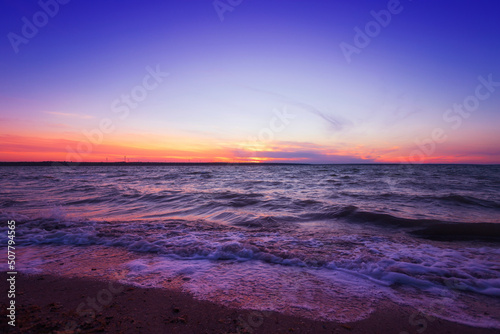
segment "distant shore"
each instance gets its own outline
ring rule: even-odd
[[[383,166],[418,165],[456,165],[489,166],[494,166],[499,164],[437,164],[422,164],[386,163],[305,163],[283,162],[127,162],[123,161],[117,162],[82,162],[60,161],[33,161],[5,162],[0,162],[0,167],[7,166],[37,166],[60,167],[96,166],[209,166],[228,165],[259,166],[270,166],[274,165],[279,166],[298,166],[345,165],[356,165],[360,166],[379,165]]]
[[[16,328],[6,324],[6,308],[2,306],[0,314],[4,319],[0,324],[0,332],[11,333],[93,333],[97,332],[116,333],[284,333],[397,333],[403,332],[414,333],[497,333],[497,330],[472,327],[438,319],[427,318],[410,307],[402,306],[389,302],[381,302],[378,308],[369,318],[351,323],[343,323],[327,321],[318,321],[272,312],[266,312],[228,308],[211,302],[197,300],[187,293],[174,290],[138,287],[89,279],[69,278],[46,275],[27,275],[19,274],[17,278],[16,317]],[[3,291],[7,291],[7,281],[2,279],[0,287]]]
[[[269,165],[309,165],[311,164],[297,163],[267,163],[237,162],[123,162],[79,162],[57,161],[43,161],[41,162],[0,162],[0,166],[43,166],[66,167],[89,166],[191,166],[195,165],[200,166],[225,165],[244,165],[248,166]]]

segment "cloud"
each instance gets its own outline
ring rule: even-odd
[[[90,115],[86,115],[71,113],[53,112],[45,112],[45,113],[58,116],[68,117],[82,119],[91,119],[95,117]]]
[[[265,151],[256,151],[244,149],[233,150],[232,153],[236,158],[255,161],[278,162],[291,162],[314,163],[376,163],[375,159],[355,153],[351,153],[347,151],[341,151],[328,147],[310,143],[290,142],[281,142]]]
[[[307,112],[315,115],[319,117],[328,122],[332,130],[336,131],[340,131],[348,125],[352,124],[350,121],[346,120],[339,116],[335,116],[331,114],[324,112],[309,104],[295,100],[286,96],[277,93],[271,92],[264,90],[247,87],[246,88],[256,92],[262,93],[273,96],[283,103],[294,106]]]
[[[295,151],[291,152],[255,152],[255,156],[259,157],[263,157],[275,159],[280,160],[287,160],[304,162],[313,163],[371,163],[376,162],[372,159],[366,159],[355,156],[344,155],[336,154],[326,154],[314,152],[306,151]]]

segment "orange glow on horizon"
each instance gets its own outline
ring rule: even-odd
[[[187,141],[174,140],[170,137],[168,141],[143,135],[139,140],[133,141],[134,137],[130,136],[120,144],[117,138],[98,145],[88,142],[69,139],[17,136],[5,136],[0,136],[0,161],[62,161],[85,162],[111,162],[124,161],[124,156],[130,162],[251,162],[259,163],[268,162],[321,163],[335,163],[337,157],[352,157],[361,163],[389,163],[393,164],[406,163],[463,163],[492,164],[499,163],[500,159],[496,156],[477,155],[471,156],[436,155],[432,156],[403,154],[399,147],[393,147],[385,149],[375,149],[359,145],[352,148],[339,150],[319,145],[303,143],[277,143],[273,146],[269,145],[260,145],[259,150],[249,146],[245,148],[238,144],[233,148],[227,143],[217,145],[207,142],[197,145],[194,139]],[[308,154],[319,159],[308,158]]]

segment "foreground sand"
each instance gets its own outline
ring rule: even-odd
[[[475,328],[437,319],[427,319],[421,314],[417,315],[413,309],[386,302],[380,304],[379,309],[367,319],[351,323],[322,322],[290,316],[272,312],[232,309],[209,302],[194,299],[188,294],[178,291],[135,287],[94,280],[37,275],[33,276],[18,275],[16,285],[17,294],[16,301],[16,325],[15,329],[7,324],[6,296],[7,284],[5,279],[1,280],[0,287],[2,291],[0,333],[182,333],[402,333],[498,333],[498,330]]]

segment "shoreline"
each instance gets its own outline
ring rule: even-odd
[[[8,333],[93,333],[97,332],[116,333],[136,333],[140,332],[155,333],[398,333],[402,332],[413,333],[496,333],[498,329],[491,329],[472,327],[440,319],[427,318],[410,307],[402,306],[386,301],[381,301],[376,310],[366,319],[347,323],[314,320],[287,315],[275,312],[240,309],[234,309],[207,301],[194,299],[189,293],[167,289],[138,287],[124,284],[86,278],[73,278],[40,274],[34,275],[18,274],[16,278],[16,329],[7,324],[6,295],[2,299],[2,306],[0,331]],[[0,284],[2,291],[8,291],[7,282],[4,278]]]

